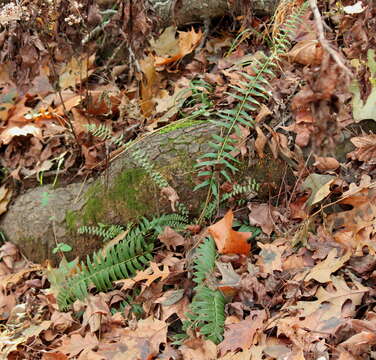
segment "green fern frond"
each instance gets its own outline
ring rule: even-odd
[[[159,234],[168,226],[177,230],[182,230],[186,228],[188,219],[180,214],[167,214],[150,220],[146,218],[141,218],[139,224],[131,229],[121,242],[109,248],[104,257],[100,252],[94,253],[91,259],[88,255],[86,263],[81,262],[81,271],[76,275],[68,279],[61,289],[57,298],[58,305],[61,310],[66,310],[77,299],[85,299],[88,294],[88,287],[93,284],[97,291],[106,291],[112,287],[112,282],[118,280],[133,276],[137,270],[144,269],[152,257],[153,244]],[[100,229],[112,227],[102,224],[102,227],[84,227],[85,231],[91,231],[97,235],[108,235],[105,230],[103,233]]]
[[[208,194],[205,207],[209,204],[212,196],[219,198],[219,186],[217,182],[218,173],[229,182],[231,179],[230,175],[238,172],[237,161],[232,154],[236,149],[234,145],[235,140],[230,137],[234,132],[240,133],[239,125],[252,128],[254,124],[253,113],[259,109],[262,100],[268,100],[270,96],[270,92],[268,88],[270,81],[275,75],[275,69],[282,54],[286,53],[290,44],[289,37],[301,21],[302,17],[308,6],[307,2],[292,15],[287,20],[284,27],[274,39],[272,50],[270,56],[262,55],[262,59],[255,59],[252,66],[253,74],[251,75],[243,71],[239,71],[244,80],[239,82],[239,84],[230,86],[232,91],[227,94],[239,102],[233,109],[228,109],[222,110],[217,113],[217,118],[210,121],[222,129],[221,135],[215,134],[212,135],[213,141],[208,143],[212,150],[200,158],[201,161],[195,167],[199,169],[199,176],[205,176],[206,178],[202,183],[196,186],[195,190],[206,187],[208,188]]]
[[[213,271],[215,267],[215,262],[217,255],[214,240],[210,237],[205,239],[205,240],[197,249],[193,267],[194,271],[193,280],[197,285],[203,284],[203,283]]]
[[[223,336],[225,320],[225,299],[222,293],[218,290],[213,290],[205,286],[199,286],[195,288],[196,294],[193,299],[190,307],[191,313],[186,314],[190,321],[184,326],[189,327],[198,328],[201,334],[210,340],[217,344],[223,340]]]
[[[124,227],[123,227],[119,225],[110,225],[100,224],[97,226],[82,226],[78,228],[77,233],[82,235],[86,234],[87,235],[92,235],[97,236],[103,239],[103,241],[107,241],[113,239],[123,231],[124,231]]]
[[[86,263],[81,262],[81,272],[69,279],[66,284],[60,291],[57,297],[57,302],[60,310],[66,310],[77,299],[84,300],[88,295],[88,286],[95,285],[97,291],[106,291],[112,287],[112,282],[118,280],[131,277],[139,270],[144,269],[152,258],[153,243],[147,244],[140,236],[127,241],[121,242],[110,248],[104,257],[100,252],[93,254],[92,259],[88,255]]]
[[[151,163],[144,152],[140,150],[139,150],[131,152],[132,156],[139,166],[143,168],[147,173],[154,181],[157,185],[158,187],[163,188],[168,187],[169,185],[166,179],[158,172],[154,170],[154,164]]]
[[[260,186],[259,185],[254,179],[251,179],[247,184],[243,185],[238,184],[234,184],[232,191],[228,193],[222,195],[221,201],[226,201],[231,198],[237,196],[244,194],[246,195],[251,194],[253,194],[258,191]]]

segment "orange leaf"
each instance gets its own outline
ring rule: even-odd
[[[224,254],[232,253],[239,254],[248,254],[250,250],[251,246],[246,241],[252,236],[252,232],[238,232],[232,229],[233,215],[232,210],[229,210],[225,216],[219,221],[208,228],[208,231],[215,241],[219,253]]]

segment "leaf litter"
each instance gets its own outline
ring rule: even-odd
[[[191,235],[166,227],[159,237],[161,247],[149,268],[139,272],[131,279],[119,280],[112,291],[91,295],[84,301],[76,301],[71,311],[63,313],[58,310],[53,285],[65,277],[48,264],[30,264],[11,243],[5,241],[0,249],[0,352],[4,358],[45,359],[224,359],[365,359],[374,357],[376,352],[375,269],[375,135],[368,131],[350,135],[353,148],[340,157],[333,150],[343,141],[344,127],[367,120],[374,121],[374,47],[376,37],[373,20],[376,13],[375,6],[360,1],[326,13],[326,21],[337,25],[326,34],[330,40],[352,64],[357,76],[349,88],[338,66],[322,47],[313,22],[309,20],[299,29],[294,46],[283,63],[284,73],[272,82],[273,99],[257,115],[255,150],[262,160],[270,150],[275,158],[280,157],[291,164],[296,176],[296,186],[282,190],[277,201],[252,200],[240,211],[231,209],[204,230],[190,223]],[[45,43],[36,35],[24,32],[25,40],[19,47],[20,60],[14,62],[10,40],[6,40],[0,56],[11,60],[0,67],[1,102],[0,117],[1,165],[9,170],[11,177],[21,180],[51,170],[56,175],[58,158],[64,158],[63,174],[89,174],[101,164],[108,150],[115,151],[89,135],[86,124],[110,125],[115,136],[131,125],[149,131],[173,121],[181,109],[193,116],[198,107],[184,108],[184,101],[193,95],[189,90],[178,105],[178,83],[185,84],[200,73],[216,89],[204,95],[214,106],[229,105],[235,100],[225,95],[231,84],[241,86],[242,78],[237,75],[238,60],[248,54],[252,41],[242,41],[233,57],[225,53],[232,41],[232,35],[224,33],[210,39],[199,52],[195,53],[203,34],[194,28],[177,32],[174,27],[155,37],[148,50],[142,40],[151,28],[140,4],[135,4],[134,51],[142,54],[135,69],[126,68],[138,80],[128,81],[115,58],[108,59],[108,64],[114,63],[114,70],[104,75],[114,77],[106,85],[94,79],[102,70],[96,61],[100,57],[95,50],[74,56],[71,48],[77,40],[67,24],[62,25],[73,43],[51,42],[57,23],[51,9],[42,8],[51,33]],[[227,298],[224,340],[217,345],[194,331],[177,345],[173,336],[180,331],[192,300],[191,249],[208,234],[214,238],[218,255],[212,282]],[[13,191],[5,183],[0,189],[0,213],[6,212]],[[245,156],[248,151],[244,141],[252,134],[244,131],[236,137],[238,152]],[[173,188],[163,190],[174,211],[179,198]],[[314,149],[314,162],[302,163],[302,151],[310,146]],[[5,20],[13,22],[23,17],[23,10],[17,7],[17,13]],[[116,32],[115,16],[107,22],[109,33]],[[267,119],[281,113],[280,123],[271,125]],[[96,24],[95,16],[105,16],[91,9],[91,23]],[[233,219],[245,221],[247,230],[242,230]],[[54,52],[55,64],[48,63],[48,54]],[[124,22],[130,21],[129,12],[125,12]],[[61,14],[67,14],[68,9],[61,5]],[[290,106],[293,114],[288,115],[285,106]],[[130,131],[130,139],[137,136],[137,132]],[[140,98],[135,96],[140,83]]]

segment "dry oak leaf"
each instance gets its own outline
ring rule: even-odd
[[[214,224],[208,227],[208,232],[213,238],[216,244],[219,254],[227,254],[231,253],[236,254],[243,254],[247,255],[249,253],[251,246],[246,241],[252,236],[252,232],[238,232],[232,229],[233,217],[233,213],[230,209],[225,216],[221,220]]]
[[[3,186],[0,187],[0,215],[6,212],[8,204],[11,199],[12,194],[12,190],[10,188],[6,188],[4,184]]]
[[[69,337],[67,336],[63,338],[63,342],[61,346],[54,350],[54,352],[58,351],[64,353],[62,354],[70,355],[70,359],[80,354],[84,350],[92,349],[97,347],[99,343],[96,335],[87,332],[84,338],[79,334],[76,333]]]
[[[355,137],[351,138],[351,142],[358,148],[346,155],[353,160],[357,160],[365,162],[370,162],[375,163],[376,159],[376,134],[370,134],[365,136]]]
[[[276,218],[278,217],[278,213],[274,207],[268,204],[259,204],[251,203],[247,206],[250,211],[249,218],[250,224],[256,226],[260,226],[263,232],[269,236],[275,229]]]
[[[286,248],[286,246],[277,246],[273,244],[263,244],[259,242],[257,244],[261,251],[257,263],[259,267],[261,272],[270,274],[274,271],[282,271],[282,255]]]
[[[129,328],[124,329],[122,333],[122,342],[128,343],[129,340],[136,339],[145,339],[147,342],[147,349],[150,355],[146,358],[151,359],[159,353],[159,348],[161,344],[167,344],[167,330],[168,326],[165,322],[155,319],[151,316],[146,319],[138,321],[136,330]]]
[[[150,262],[150,267],[147,269],[143,271],[139,271],[133,279],[136,282],[144,280],[148,280],[144,283],[147,287],[151,285],[151,283],[155,281],[156,279],[161,278],[161,280],[165,280],[169,275],[170,273],[169,269],[167,265],[163,265],[163,270],[160,270],[158,264],[154,263],[155,262]]]
[[[219,349],[222,356],[230,351],[235,351],[240,349],[244,351],[250,348],[253,344],[256,333],[262,329],[264,322],[267,318],[265,310],[258,310],[256,311],[251,311],[250,315],[245,318],[245,319],[233,324],[226,326],[224,334],[224,339],[219,345]]]
[[[191,338],[184,342],[184,343],[179,349],[183,356],[183,360],[217,360],[217,347],[214,343],[209,340],[205,340],[200,338]]]
[[[185,241],[184,237],[175,231],[170,227],[166,226],[163,232],[158,237],[159,240],[166,245],[166,246],[169,250],[173,249],[176,250],[176,247],[179,246],[184,245]]]
[[[351,256],[351,252],[348,252],[344,255],[340,257],[337,256],[337,249],[333,248],[329,253],[326,259],[320,262],[311,269],[305,279],[307,281],[313,279],[321,283],[331,282],[331,274],[338,270],[349,260]]]

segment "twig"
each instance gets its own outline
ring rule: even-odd
[[[353,77],[354,75],[348,67],[343,62],[339,53],[331,47],[325,37],[324,32],[324,28],[323,23],[320,12],[317,5],[317,0],[309,0],[310,7],[314,15],[315,23],[317,28],[319,40],[321,45],[323,49],[327,51],[340,68],[350,77]]]

